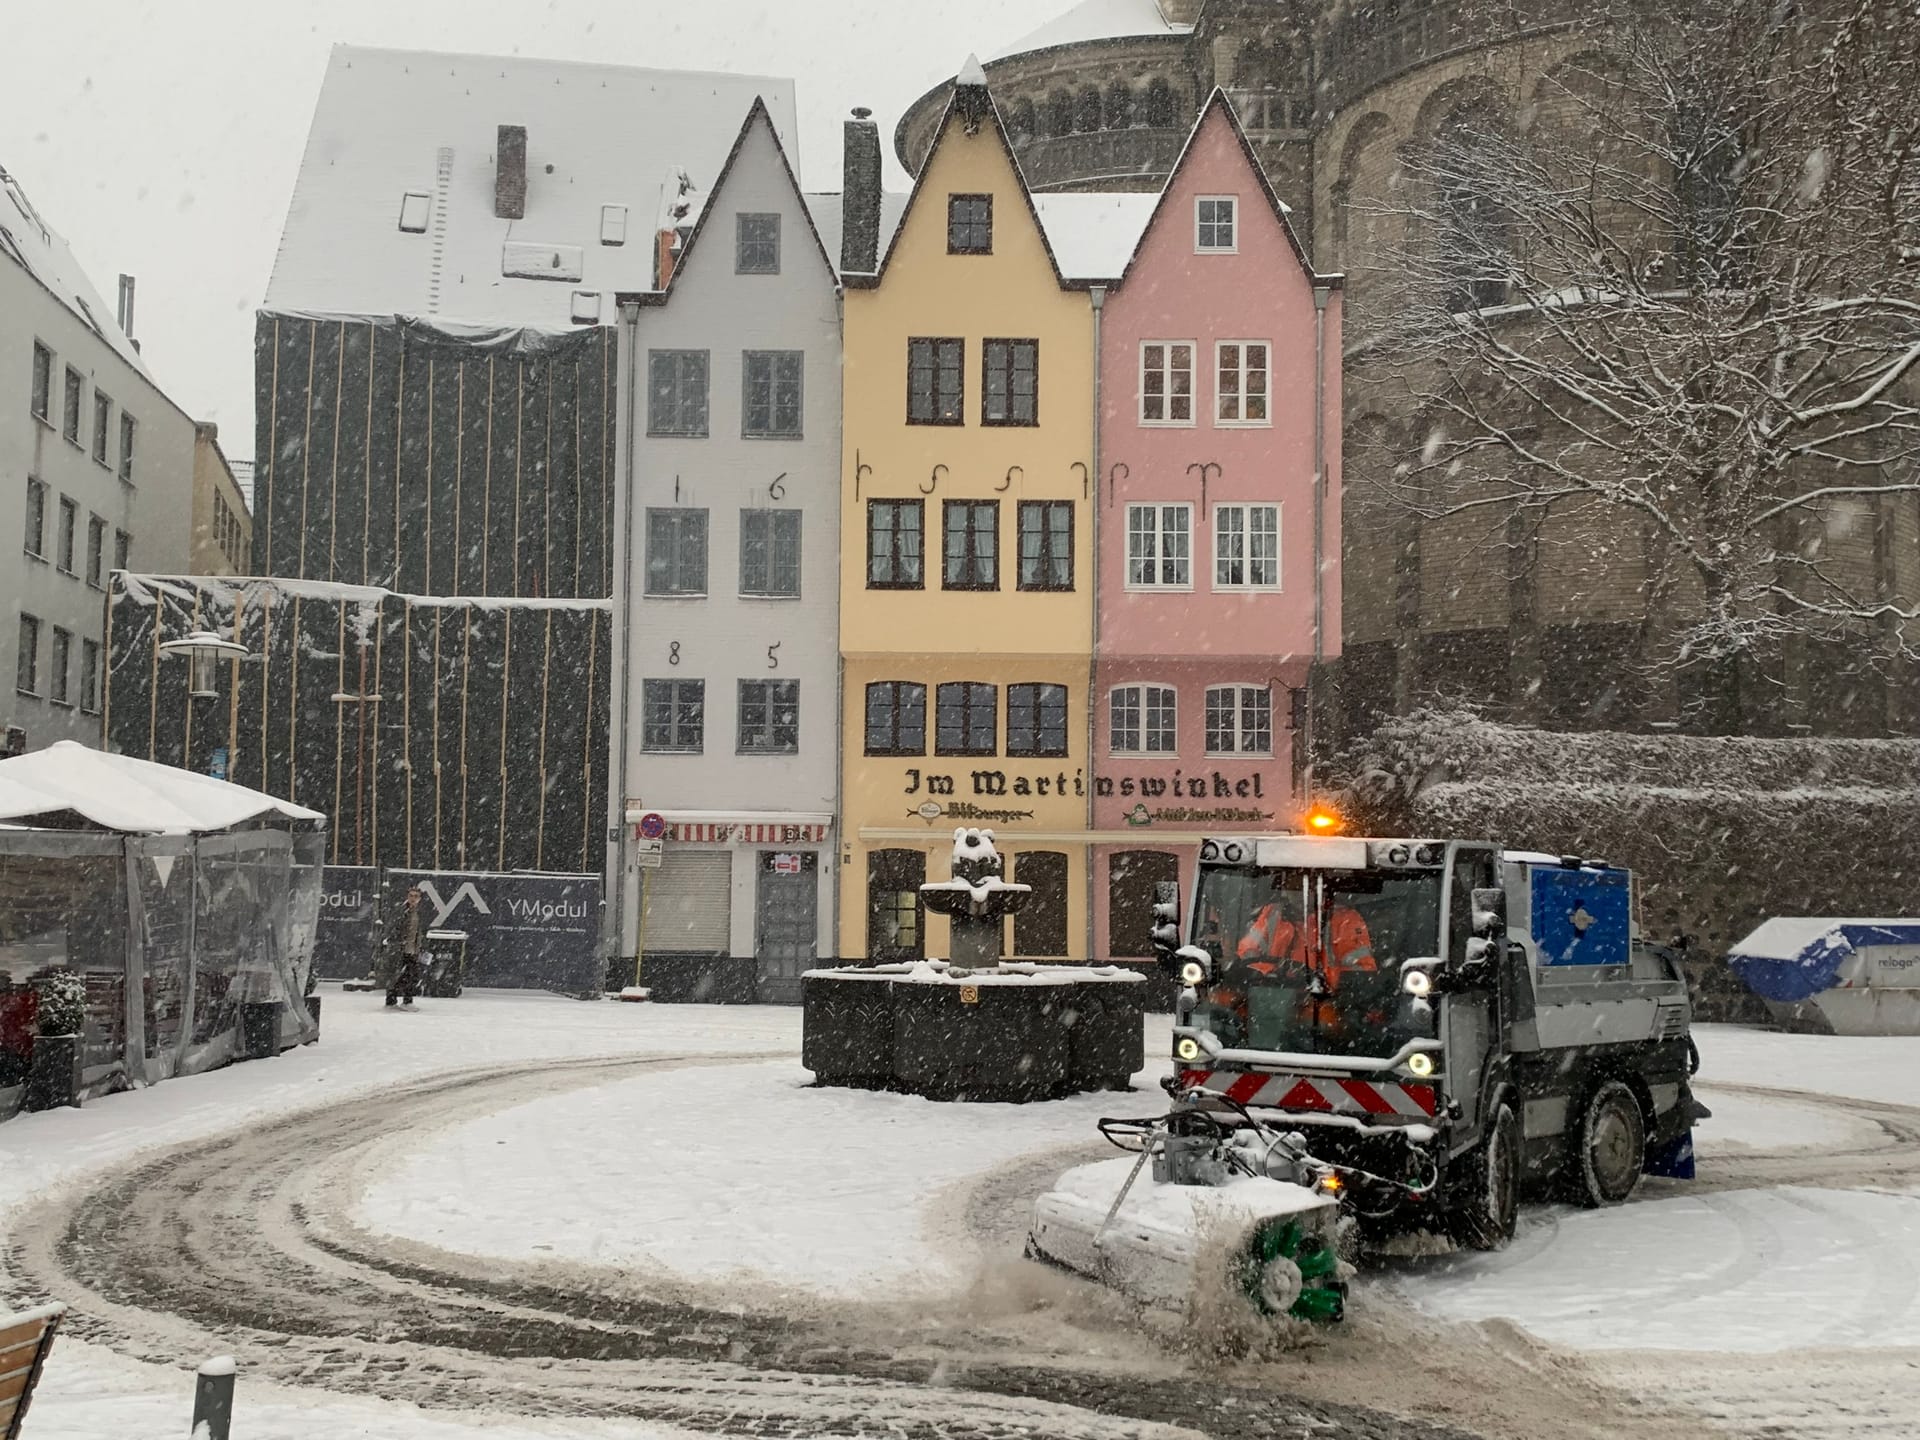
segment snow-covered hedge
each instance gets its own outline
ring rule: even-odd
[[[1910,914],[1920,893],[1920,742],[1797,738],[1781,740],[1608,733],[1556,733],[1499,725],[1459,712],[1424,711],[1389,723],[1345,756],[1341,768],[1351,812],[1367,831],[1490,838],[1503,844],[1602,859],[1634,868],[1640,880],[1643,925],[1658,939],[1682,932],[1716,955],[1769,915]]]

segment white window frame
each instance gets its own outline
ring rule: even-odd
[[[1212,412],[1216,428],[1271,428],[1273,408],[1273,347],[1270,341],[1262,339],[1222,339],[1215,342],[1212,376],[1214,390]],[[1254,419],[1245,418],[1249,374],[1257,369],[1263,377],[1261,396],[1266,413],[1264,418]],[[1239,346],[1235,391],[1230,397],[1221,385],[1223,369],[1222,351],[1229,346]],[[1258,368],[1247,364],[1247,349],[1254,346],[1261,347],[1265,363]],[[1223,404],[1230,398],[1235,401],[1240,412],[1239,416],[1231,419],[1222,415]]]
[[[1275,711],[1273,692],[1271,685],[1247,682],[1224,682],[1208,685],[1203,698],[1203,741],[1207,758],[1270,758],[1274,755]],[[1246,742],[1245,709],[1246,695],[1248,691],[1265,694],[1267,698],[1267,743],[1264,749],[1249,748]],[[1212,714],[1214,697],[1224,692],[1232,693],[1232,724],[1234,748],[1225,750],[1217,749],[1212,742]]]
[[[1281,548],[1282,506],[1276,502],[1216,502],[1213,508],[1213,523],[1211,528],[1213,547],[1212,563],[1213,587],[1215,591],[1273,593],[1282,590]],[[1257,582],[1251,579],[1253,563],[1251,513],[1257,510],[1270,510],[1273,514],[1272,583]],[[1222,579],[1222,567],[1230,557],[1225,554],[1222,531],[1224,521],[1230,512],[1241,516],[1240,539],[1244,550],[1240,559],[1249,578],[1241,583]]]
[[[1111,756],[1149,758],[1178,757],[1178,696],[1176,686],[1151,680],[1139,680],[1111,687],[1107,694],[1108,752]],[[1118,741],[1118,728],[1114,723],[1114,707],[1120,697],[1130,693],[1134,695],[1140,744],[1138,748],[1122,748]],[[1164,749],[1153,749],[1149,743],[1151,736],[1148,723],[1148,691],[1162,692],[1172,699],[1167,703],[1170,713],[1165,727],[1170,744]]]
[[[1193,506],[1191,502],[1134,502],[1127,505],[1125,535],[1126,555],[1125,589],[1129,591],[1186,593],[1193,590],[1194,555],[1193,550]],[[1154,516],[1153,526],[1154,548],[1151,558],[1153,573],[1157,577],[1166,558],[1165,512],[1174,508],[1186,512],[1186,577],[1184,581],[1164,581],[1156,578],[1142,581],[1135,578],[1134,516],[1137,511],[1152,511]]]
[[[1198,346],[1196,341],[1177,339],[1144,339],[1140,343],[1137,389],[1137,422],[1144,428],[1192,428],[1196,425],[1200,390],[1197,369]],[[1171,419],[1172,380],[1177,371],[1171,364],[1171,350],[1183,346],[1187,348],[1189,362],[1188,419]],[[1153,346],[1164,350],[1162,365],[1156,369],[1163,377],[1163,387],[1160,397],[1164,413],[1162,418],[1151,418],[1147,412],[1148,393],[1146,383],[1149,372],[1147,353]]]
[[[1195,206],[1194,250],[1196,254],[1238,254],[1238,195],[1196,195]],[[1230,223],[1233,242],[1225,246],[1202,244],[1202,206],[1213,202],[1224,202],[1232,208]],[[1217,220],[1211,223],[1218,224]]]

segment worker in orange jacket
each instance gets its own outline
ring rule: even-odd
[[[1357,910],[1345,905],[1334,905],[1328,918],[1328,949],[1322,953],[1313,926],[1297,918],[1298,906],[1289,892],[1282,892],[1256,913],[1236,949],[1236,969],[1267,977],[1279,976],[1283,966],[1295,965],[1320,981],[1319,994],[1303,993],[1299,1013],[1301,1023],[1337,1028],[1342,1024],[1336,1001],[1342,977],[1353,972],[1377,972],[1367,923]],[[1216,992],[1213,998],[1245,1014],[1247,1003],[1245,988],[1251,977],[1242,977],[1241,984]]]

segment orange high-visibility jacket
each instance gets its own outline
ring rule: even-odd
[[[1277,902],[1262,907],[1237,947],[1237,957],[1251,967],[1271,973],[1273,962],[1286,961],[1323,972],[1329,987],[1337,988],[1341,974],[1349,970],[1376,971],[1369,930],[1359,912],[1347,906],[1334,907],[1329,922],[1330,963],[1325,963],[1312,944],[1312,928],[1285,919]]]

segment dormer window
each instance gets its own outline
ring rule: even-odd
[[[1234,253],[1237,248],[1237,198],[1229,196],[1199,197],[1196,202],[1196,253]]]
[[[427,229],[431,208],[431,196],[425,192],[404,192],[398,225],[399,230],[406,233],[424,233]]]
[[[992,254],[992,196],[977,194],[958,194],[949,196],[949,254]]]

